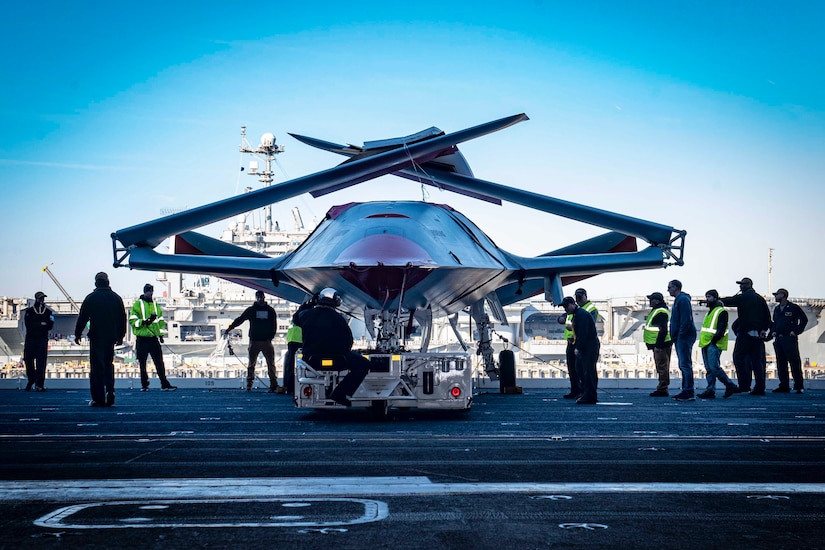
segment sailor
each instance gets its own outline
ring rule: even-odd
[[[309,359],[314,356],[336,355],[345,358],[348,374],[338,384],[328,397],[343,406],[351,406],[350,399],[369,372],[370,361],[360,354],[352,351],[353,339],[352,333],[345,318],[335,310],[342,302],[336,290],[332,288],[326,288],[319,293],[317,303],[313,308],[296,312],[293,318],[294,323],[302,329],[304,359]]]
[[[588,298],[587,291],[583,288],[576,289],[574,294],[577,305],[592,315],[595,324],[597,324],[599,319],[599,314],[596,307]]]
[[[699,398],[706,399],[715,398],[715,384],[717,379],[724,384],[726,389],[723,397],[727,398],[736,393],[738,388],[730,379],[721,367],[721,353],[728,348],[728,324],[729,316],[715,289],[710,289],[705,294],[705,300],[707,304],[708,310],[703,322],[699,337],[699,346],[701,350],[706,371],[707,389],[698,395]]]
[[[654,292],[647,296],[652,311],[647,315],[643,332],[643,339],[648,349],[653,350],[653,357],[658,379],[657,388],[648,395],[652,397],[667,397],[669,393],[670,378],[669,373],[672,347],[672,343],[668,328],[670,314],[662,293]]]
[[[49,331],[54,327],[54,316],[52,310],[45,306],[45,293],[38,291],[34,295],[35,303],[24,311],[24,325],[26,330],[24,348],[24,359],[27,377],[26,391],[30,391],[33,385],[36,391],[46,391],[44,386],[48,348]]]
[[[126,311],[121,297],[111,290],[108,275],[104,272],[98,272],[95,277],[95,290],[86,296],[81,306],[75,328],[75,343],[79,345],[84,328],[89,325],[88,336],[90,343],[89,353],[90,359],[90,388],[92,400],[88,404],[93,407],[105,407],[113,405],[115,401],[114,386],[114,347],[123,343],[127,327]]]
[[[773,314],[772,335],[774,339],[774,347],[776,355],[777,373],[779,380],[779,386],[772,391],[776,393],[790,393],[788,366],[789,362],[796,393],[800,394],[804,392],[804,382],[798,343],[798,337],[806,328],[808,319],[803,310],[796,304],[788,301],[788,290],[781,288],[772,294],[778,303],[774,309]]]
[[[569,393],[562,397],[566,399],[578,399],[582,393],[582,385],[575,367],[575,335],[572,328],[572,314],[564,314],[558,317],[558,322],[564,325],[564,331],[563,336],[567,343],[565,354],[571,389]],[[587,299],[587,293],[585,289],[580,288],[575,291],[576,303],[581,307],[594,316],[594,321],[598,322],[598,312],[595,305]]]
[[[770,337],[771,315],[766,302],[764,298],[755,292],[752,279],[745,277],[736,282],[740,288],[740,292],[733,296],[719,298],[727,306],[737,307],[737,320],[731,327],[736,335],[733,353],[733,360],[737,375],[738,393],[748,392],[752,395],[758,396],[765,395],[766,360],[765,353],[765,340]],[[755,382],[753,390],[750,389],[752,378]]]
[[[692,348],[696,340],[697,333],[693,317],[690,295],[682,291],[682,283],[678,280],[673,280],[668,283],[667,290],[674,299],[671,317],[669,322],[670,336],[674,346],[681,375],[681,392],[672,398],[678,401],[695,401],[694,376],[692,358]]]
[[[277,375],[275,368],[273,339],[275,335],[277,326],[277,315],[274,309],[266,303],[264,291],[258,290],[255,294],[255,302],[249,307],[237,318],[231,322],[224,333],[225,338],[230,332],[245,321],[249,321],[249,339],[246,392],[251,391],[255,377],[255,368],[259,354],[263,353],[267,366],[267,370],[270,382],[269,393],[275,393],[279,391]]]
[[[596,325],[592,315],[577,304],[574,298],[569,296],[564,298],[561,305],[569,315],[572,315],[572,324],[575,337],[574,353],[576,358],[576,367],[582,386],[582,395],[576,400],[576,404],[596,404],[598,380],[596,365],[598,359],[600,346],[596,330]]]
[[[139,363],[141,382],[141,391],[146,392],[149,388],[149,380],[147,370],[147,359],[151,355],[161,386],[162,391],[174,391],[178,388],[170,384],[166,376],[161,344],[165,342],[163,337],[166,332],[166,325],[161,307],[158,303],[153,300],[153,285],[146,283],[143,289],[143,294],[135,302],[132,307],[129,321],[136,339],[136,357]]]

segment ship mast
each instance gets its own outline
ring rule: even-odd
[[[273,180],[272,162],[274,161],[277,154],[284,152],[284,145],[276,145],[276,139],[273,133],[266,132],[261,137],[261,144],[253,150],[246,137],[246,127],[242,125],[241,130],[242,142],[240,148],[240,152],[250,154],[263,161],[265,166],[263,171],[259,171],[257,161],[250,161],[248,175],[253,176],[258,176],[258,180],[266,187],[272,185]],[[264,227],[265,232],[270,233],[274,231],[272,215],[272,205],[267,205],[264,209],[265,218]]]

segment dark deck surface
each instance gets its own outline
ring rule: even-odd
[[[383,422],[360,410],[322,413],[295,410],[289,397],[261,392],[182,390],[173,393],[120,391],[112,408],[89,408],[87,391],[0,392],[0,517],[1,548],[230,548],[263,547],[308,548],[558,548],[825,548],[825,391],[747,396],[684,403],[648,397],[648,391],[619,389],[600,392],[601,404],[586,407],[561,398],[561,390],[525,390],[524,395],[478,394],[470,413],[394,412]]]

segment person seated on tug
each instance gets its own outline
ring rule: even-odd
[[[352,333],[345,318],[336,309],[341,303],[341,299],[336,290],[332,288],[326,288],[319,293],[316,305],[310,309],[300,310],[293,315],[293,323],[302,328],[303,348],[303,358],[308,359],[314,357],[342,356],[345,360],[348,373],[339,383],[328,398],[344,406],[351,406],[350,399],[369,372],[370,364],[369,360],[360,354],[352,351],[353,339]]]

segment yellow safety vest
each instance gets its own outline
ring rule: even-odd
[[[658,308],[651,311],[647,317],[643,332],[643,339],[645,343],[653,345],[657,342],[661,327],[652,325],[652,321],[659,313],[664,312],[669,320],[670,314],[668,308]],[[670,342],[671,338],[668,331],[667,326],[664,329],[666,334],[664,342]]]
[[[592,315],[593,312],[598,310],[597,309],[596,307],[590,300],[583,305],[579,307],[581,307],[586,311]],[[596,316],[596,317],[593,319],[597,321],[599,317],[598,312]]]
[[[717,306],[708,312],[705,317],[701,330],[699,340],[699,347],[703,348],[710,344],[711,340],[718,330],[718,318],[722,311],[727,311],[721,306]],[[728,329],[726,328],[724,335],[715,345],[721,350],[727,350],[728,346]]]
[[[286,338],[288,343],[293,342],[302,343],[302,327],[292,324],[287,331]]]
[[[566,318],[566,322],[564,326],[564,331],[563,336],[565,340],[573,342],[575,341],[575,335],[572,328],[572,322],[573,314],[567,314]]]

